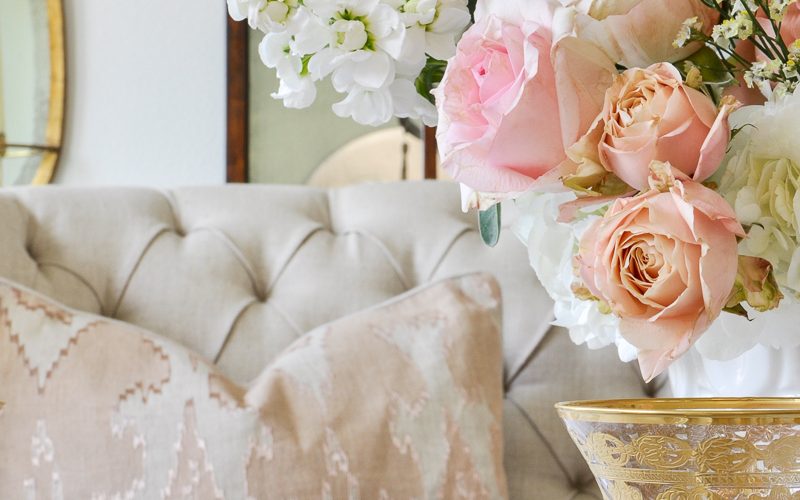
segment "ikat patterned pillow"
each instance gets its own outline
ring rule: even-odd
[[[215,368],[184,347],[133,326],[67,308],[22,287],[0,281],[0,400],[6,404],[0,411],[0,498],[7,499],[289,499],[342,499],[503,498],[507,497],[502,460],[502,374],[500,296],[496,282],[486,275],[471,275],[423,287],[382,305],[319,328],[298,340],[246,388],[235,385]]]

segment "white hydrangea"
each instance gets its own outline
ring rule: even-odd
[[[800,145],[795,136],[800,123],[800,94],[788,94],[784,99],[761,106],[748,106],[737,111],[731,117],[731,127],[742,128],[731,144],[731,149],[722,170],[719,191],[736,210],[736,215],[748,231],[747,237],[740,243],[740,254],[764,258],[773,265],[776,280],[783,290],[785,297],[778,309],[764,313],[751,314],[752,322],[724,313],[697,343],[697,349],[706,358],[724,361],[736,358],[758,344],[776,348],[792,348],[800,345],[796,324],[800,309]]]
[[[332,108],[337,115],[351,118],[361,124],[378,125],[388,122],[393,117],[420,118],[428,125],[435,125],[437,119],[435,106],[417,93],[415,83],[429,58],[445,59],[454,54],[457,40],[470,21],[466,0],[228,0],[229,14],[236,20],[247,19],[250,26],[266,33],[258,51],[264,64],[276,71],[281,85],[273,97],[282,100],[287,107],[300,108],[311,106],[316,97],[316,82],[329,77],[335,90],[345,97]]]
[[[800,93],[786,95],[784,99],[761,106],[750,106],[740,109],[731,116],[732,127],[742,128],[733,142],[720,179],[720,191],[735,209],[739,219],[748,229],[748,237],[742,241],[740,250],[742,254],[765,258],[772,263],[778,283],[791,295],[800,296],[800,150],[797,146],[796,132],[800,127]]]
[[[733,314],[723,313],[699,339],[696,344],[697,351],[705,358],[716,361],[730,361],[739,357],[758,345],[778,349],[790,349],[800,346],[800,335],[797,335],[796,324],[800,309],[800,300],[790,295],[786,295],[778,309],[762,313],[751,310],[747,305],[743,306],[749,311],[749,318],[744,318]]]
[[[584,215],[574,222],[567,224],[558,222],[559,206],[576,198],[573,193],[529,193],[516,200],[520,215],[514,226],[514,231],[521,240],[527,244],[531,263],[541,283],[555,303],[554,310],[555,320],[553,324],[567,329],[573,342],[586,345],[591,349],[599,349],[615,344],[621,360],[627,362],[636,359],[638,351],[622,337],[619,331],[619,319],[612,314],[602,314],[596,302],[577,299],[573,291],[573,285],[579,281],[575,276],[574,259],[581,236],[599,216],[595,215]]]

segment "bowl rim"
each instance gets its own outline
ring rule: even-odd
[[[614,423],[699,424],[800,424],[800,398],[758,397],[744,398],[649,398],[592,400],[572,401],[559,403],[555,406],[562,419],[580,421]]]

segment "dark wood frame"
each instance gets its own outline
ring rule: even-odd
[[[249,45],[248,40],[249,28],[247,22],[237,22],[228,17],[227,22],[227,168],[227,183],[249,183]]]
[[[227,183],[249,183],[249,41],[248,43],[249,27],[246,22],[236,22],[227,16],[227,153]],[[424,177],[430,179],[437,179],[437,153],[435,129],[426,127],[423,136],[425,148]]]
[[[437,179],[438,149],[436,139],[436,128],[425,127],[424,138],[423,136],[424,152],[424,179],[433,180]]]

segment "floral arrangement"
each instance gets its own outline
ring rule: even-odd
[[[520,214],[513,229],[529,246],[532,266],[555,302],[556,324],[568,328],[574,341],[596,349],[615,343],[623,360],[639,359],[644,379],[651,380],[693,346],[712,359],[732,359],[759,343],[781,348],[800,345],[784,312],[797,310],[800,285],[800,151],[793,134],[800,129],[800,72],[800,4],[795,0],[479,0],[473,6],[465,0],[228,0],[230,13],[266,34],[259,49],[264,64],[276,69],[281,82],[275,97],[294,108],[313,103],[316,83],[327,77],[344,97],[333,112],[367,124],[383,124],[394,116],[416,118],[438,126],[437,137],[444,169],[462,185],[464,207],[479,209],[485,241],[495,244],[500,227],[501,201],[514,200]]]

